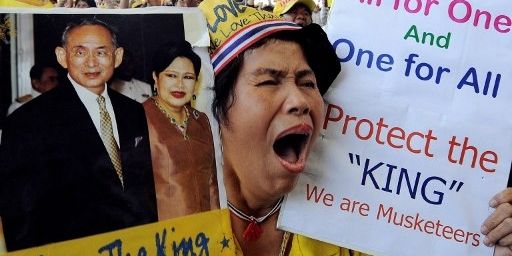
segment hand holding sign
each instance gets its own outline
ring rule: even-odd
[[[511,222],[512,216],[512,188],[508,188],[493,197],[490,202],[490,206],[496,209],[485,221],[482,226],[482,232],[486,237],[483,243],[488,246],[492,246],[496,244],[502,246],[510,248],[512,245],[512,226]]]

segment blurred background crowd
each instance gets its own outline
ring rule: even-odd
[[[326,24],[330,3],[326,0],[310,0],[288,1],[280,1],[284,3],[279,3],[280,0],[241,0],[240,3],[249,6],[274,13],[298,24],[303,25],[311,23],[316,23],[322,26]],[[106,8],[110,9],[123,8],[139,8],[155,6],[193,7],[197,7],[202,0],[50,0],[55,7],[78,8]],[[300,20],[296,22],[294,20]]]

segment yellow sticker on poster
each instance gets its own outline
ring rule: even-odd
[[[128,255],[136,256],[155,255],[161,256],[168,255],[194,255],[198,256],[217,255],[223,256],[234,255],[235,246],[229,221],[229,212],[227,208],[183,217],[107,233],[38,247],[5,254],[5,256],[82,256],[97,255],[101,256]]]

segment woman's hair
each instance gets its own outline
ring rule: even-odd
[[[183,57],[187,58],[192,62],[195,74],[196,74],[196,80],[200,72],[201,64],[201,60],[199,56],[193,51],[191,46],[189,42],[184,40],[180,41],[174,41],[168,42],[160,46],[156,51],[153,60],[153,66],[152,71],[155,72],[156,76],[161,72],[167,68],[177,57]]]
[[[325,84],[319,77],[322,74],[318,56],[313,56],[315,55],[322,54],[322,52],[316,52],[313,43],[305,35],[296,31],[282,31],[273,34],[255,43],[241,53],[223,69],[220,73],[215,76],[214,95],[212,106],[212,111],[215,118],[218,122],[224,125],[229,125],[229,121],[227,117],[227,113],[236,100],[235,89],[234,87],[240,71],[244,62],[245,55],[253,50],[258,48],[270,42],[277,41],[282,41],[295,42],[299,44],[309,65],[315,74],[319,88]],[[322,88],[320,92],[323,93]]]

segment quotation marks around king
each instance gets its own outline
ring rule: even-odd
[[[387,163],[372,161],[369,158],[363,159],[357,154],[349,153],[348,155],[351,164],[361,167],[362,175],[360,185],[367,187],[398,195],[404,194],[409,196],[412,199],[421,199],[430,204],[437,205],[442,204],[446,191],[460,192],[465,182],[454,180],[448,182],[441,177],[435,176],[429,176],[419,171],[413,171],[403,167]]]
[[[481,235],[478,231],[465,227],[460,223],[455,223],[429,212],[413,210],[378,201],[364,201],[356,195],[340,194],[335,194],[327,187],[306,183],[305,200],[309,207],[337,210],[340,217],[339,221],[344,222],[353,221],[357,218],[361,218],[376,225],[389,225],[394,229],[402,229],[408,232],[418,233],[438,239],[456,243],[470,245],[474,247],[481,246]],[[443,197],[447,191],[457,192],[462,191],[464,183],[456,180],[448,182],[441,178],[433,176],[427,177],[416,171],[416,177],[411,177],[411,171],[401,167],[399,174],[397,166],[380,162],[374,162],[357,154],[349,153],[348,157],[351,164],[362,169],[363,176],[361,186],[367,186],[371,189],[372,184],[375,189],[400,195],[402,190],[407,190],[406,194],[415,200],[417,193],[421,193],[421,198],[426,202],[433,205],[440,205],[443,201]],[[387,178],[379,180],[377,176],[386,176]]]
[[[440,239],[463,244],[468,244],[476,248],[481,245],[481,236],[478,231],[467,230],[459,227],[437,217],[427,216],[420,212],[405,212],[397,207],[381,203],[371,203],[362,201],[354,197],[338,196],[336,201],[334,194],[329,193],[327,188],[311,184],[306,184],[306,201],[316,207],[325,207],[332,208],[336,207],[341,215],[353,218],[364,218],[370,221],[377,221],[377,224],[391,225],[395,228],[407,230],[411,232],[417,232]],[[349,153],[349,156],[352,160],[352,164],[361,165],[361,156]],[[463,183],[454,181],[451,187],[454,188],[455,184],[459,184],[458,189],[462,188]],[[365,163],[370,161],[366,158]],[[344,221],[349,221],[352,219],[347,219]]]

